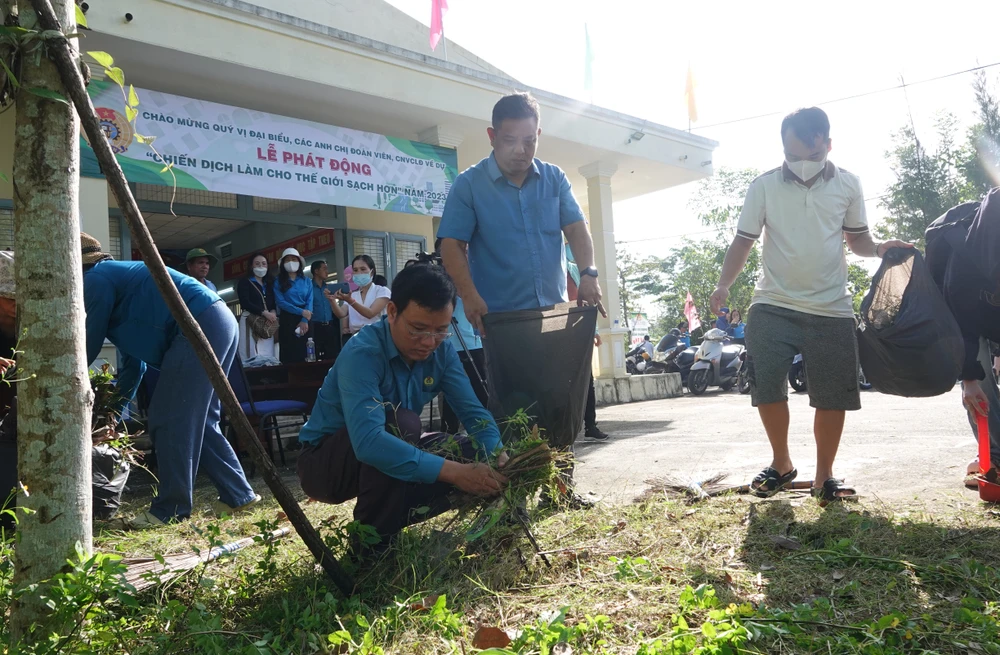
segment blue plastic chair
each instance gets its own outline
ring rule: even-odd
[[[293,400],[270,400],[254,402],[241,360],[237,355],[228,375],[229,382],[246,416],[253,424],[256,420],[257,430],[256,436],[266,444],[270,459],[274,461],[272,433],[277,437],[278,450],[282,466],[286,463],[280,432],[277,421],[278,417],[301,416],[302,421],[284,427],[291,427],[304,425],[308,417],[309,405],[305,402]],[[228,439],[232,423],[230,419],[226,423],[225,433]],[[249,475],[254,476],[253,466]]]

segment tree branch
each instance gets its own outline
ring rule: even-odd
[[[173,317],[193,347],[241,440],[287,517],[312,553],[342,593],[349,596],[354,590],[354,581],[340,565],[303,512],[300,506],[282,480],[247,419],[208,341],[179,294],[156,248],[123,173],[100,126],[99,120],[85,86],[75,54],[67,41],[50,41],[47,45],[48,55],[56,66],[70,99],[75,106],[82,125],[130,230],[133,243],[138,247],[151,274]],[[63,31],[48,0],[30,0],[43,29]]]

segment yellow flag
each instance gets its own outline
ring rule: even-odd
[[[689,122],[697,122],[698,118],[695,96],[695,92],[696,84],[690,64],[689,64],[687,72],[685,91],[685,97],[687,106]]]

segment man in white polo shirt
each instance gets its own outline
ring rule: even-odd
[[[860,410],[856,335],[852,299],[847,287],[847,265],[843,239],[855,255],[880,258],[891,247],[913,247],[903,241],[874,242],[869,231],[860,179],[826,159],[831,148],[829,118],[820,108],[798,109],[783,120],[780,130],[786,158],[782,166],[757,177],[748,189],[734,240],[727,253],[718,286],[711,298],[712,311],[717,314],[727,300],[730,287],[740,273],[756,240],[763,236],[762,269],[745,329],[753,405],[757,407],[772,447],[773,461],[753,481],[752,490],[762,498],[775,494],[798,476],[788,450],[789,417],[786,376],[795,355],[801,352],[805,361],[810,404],[816,411],[814,427],[818,458],[812,493],[823,503],[856,497],[856,492],[834,477],[832,469],[842,433],[846,410]]]

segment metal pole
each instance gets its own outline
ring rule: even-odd
[[[463,349],[469,358],[470,363],[482,387],[487,393],[487,398],[489,395],[489,389],[485,383],[483,377],[479,371],[468,347],[459,329],[458,317],[452,316],[452,323],[455,329],[455,334],[458,338]]]

